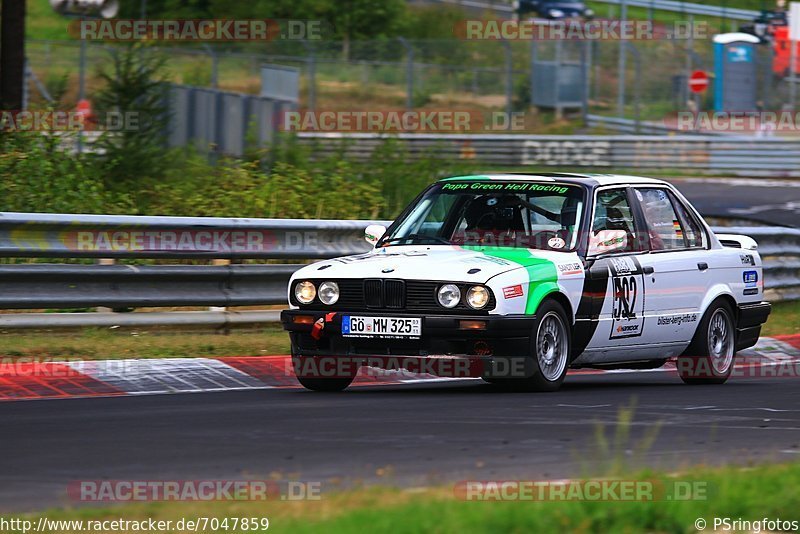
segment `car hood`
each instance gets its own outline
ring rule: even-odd
[[[293,278],[306,278],[311,279],[388,278],[410,280],[427,280],[478,283],[485,283],[494,276],[516,269],[529,267],[547,262],[555,264],[577,260],[577,254],[571,253],[514,248],[438,246],[399,246],[385,247],[368,253],[318,262],[305,267],[296,272]]]

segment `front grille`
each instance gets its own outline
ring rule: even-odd
[[[339,279],[334,281],[339,285],[341,295],[337,303],[332,306],[323,305],[317,298],[312,304],[300,306],[304,309],[354,312],[376,310],[402,310],[408,312],[418,312],[444,314],[468,314],[485,315],[497,305],[493,293],[487,306],[481,310],[474,310],[463,302],[451,309],[444,308],[438,304],[437,295],[438,288],[443,284],[453,282],[441,281],[426,281],[387,279]],[[457,283],[464,296],[471,284]],[[318,288],[324,279],[311,280]],[[292,292],[291,297],[293,304],[298,305]]]
[[[383,308],[383,287],[382,280],[378,279],[374,280],[364,280],[364,298],[366,306],[370,308]]]
[[[410,309],[415,309],[427,307],[431,302],[438,306],[437,294],[440,284],[435,282],[422,282],[408,283],[407,296],[407,304]]]
[[[405,283],[401,280],[386,280],[384,283],[384,303],[386,308],[395,309],[401,309],[405,308],[406,292]]]

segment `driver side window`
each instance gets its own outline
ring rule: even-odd
[[[589,240],[589,248],[588,252],[590,256],[610,253],[629,252],[635,250],[635,227],[633,213],[629,203],[626,189],[610,189],[597,192],[595,210]]]

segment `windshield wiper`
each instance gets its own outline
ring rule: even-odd
[[[450,241],[440,237],[427,235],[415,234],[411,234],[406,236],[389,238],[381,242],[381,246],[404,241],[417,242],[418,244],[422,244],[427,241],[429,243],[451,245]]]

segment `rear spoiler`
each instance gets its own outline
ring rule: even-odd
[[[729,248],[736,248],[756,251],[759,248],[756,241],[750,237],[742,235],[728,234],[717,234],[717,237],[723,246]]]

